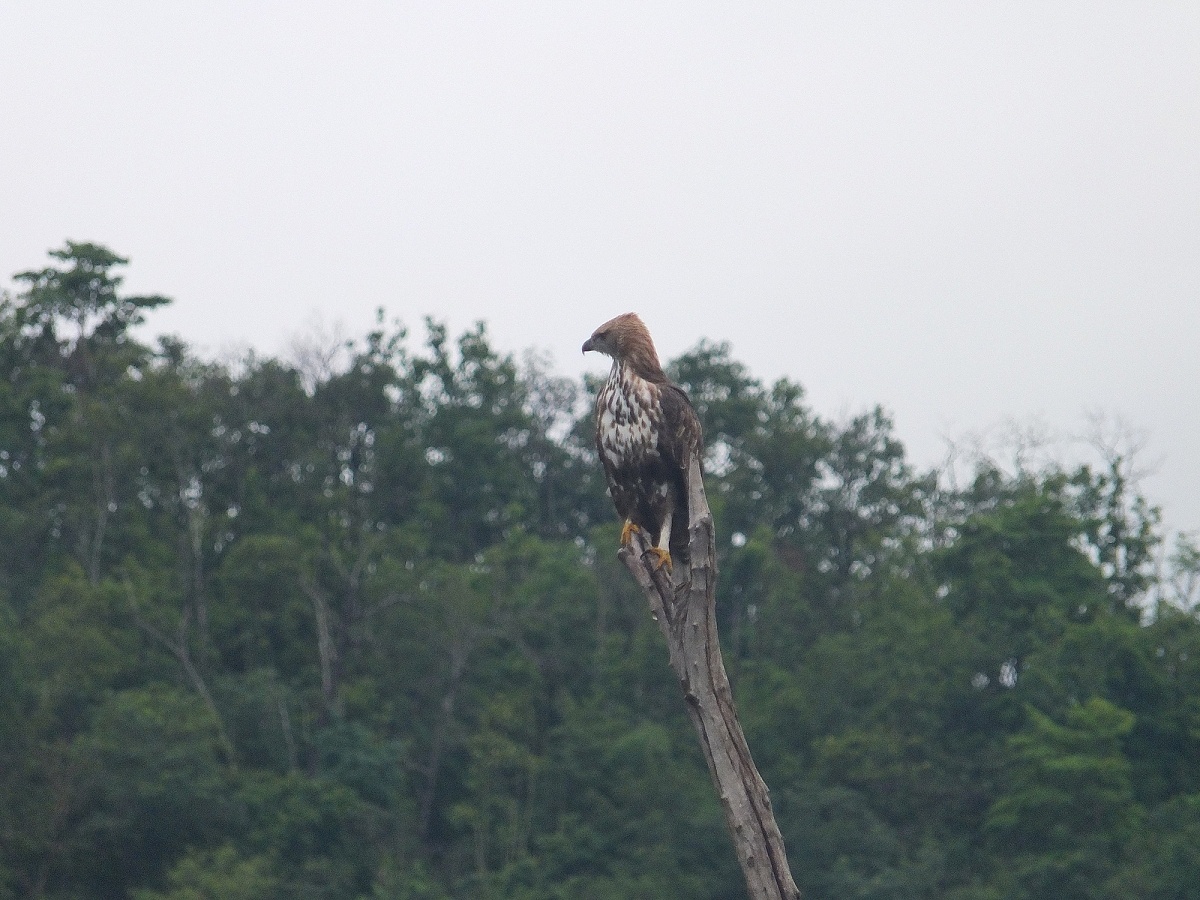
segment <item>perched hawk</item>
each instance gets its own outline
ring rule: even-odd
[[[634,530],[645,531],[662,568],[672,569],[672,557],[687,562],[689,522],[687,476],[692,458],[701,459],[702,427],[684,390],[670,382],[663,371],[648,330],[636,314],[628,313],[617,317],[599,327],[583,345],[583,351],[598,351],[614,359],[608,380],[598,394],[595,414],[596,444],[616,510],[624,522],[620,544],[627,545]]]

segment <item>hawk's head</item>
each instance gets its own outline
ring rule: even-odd
[[[645,325],[635,313],[627,313],[616,317],[600,326],[583,345],[583,352],[596,351],[612,357],[617,363],[630,366],[640,377],[653,381],[661,381],[665,379],[652,339]]]

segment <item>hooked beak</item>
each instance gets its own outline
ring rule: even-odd
[[[594,350],[593,342],[590,337],[582,346],[582,352],[585,353]]]

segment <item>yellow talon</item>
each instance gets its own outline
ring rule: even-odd
[[[630,520],[626,520],[620,536],[620,546],[627,546],[631,541],[633,533],[642,530]]]
[[[657,547],[651,547],[648,552],[654,554],[657,558],[656,570],[665,567],[668,573],[672,573],[672,561],[668,550]]]

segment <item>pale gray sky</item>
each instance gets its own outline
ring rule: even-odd
[[[817,411],[835,417],[882,402],[918,464],[934,464],[952,439],[1009,421],[1042,423],[1059,438],[1081,433],[1093,411],[1146,433],[1147,491],[1174,528],[1200,529],[1200,2],[804,3],[363,3],[0,2],[0,277],[44,264],[46,250],[68,239],[99,241],[132,258],[128,287],[175,297],[150,323],[212,353],[246,343],[276,353],[317,317],[361,333],[378,305],[413,326],[431,312],[457,331],[482,318],[503,350],[547,349],[564,375],[604,368],[578,351],[595,324],[627,309],[641,312],[667,357],[705,337],[732,341],[735,355],[764,379],[786,375],[804,384]]]

